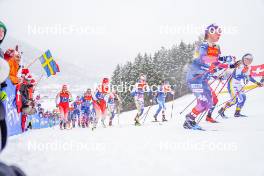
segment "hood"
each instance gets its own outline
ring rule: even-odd
[[[0,45],[2,43],[6,35],[7,31],[6,26],[4,25],[5,24],[0,21],[0,27],[5,29],[3,30],[5,31],[4,33],[4,37],[1,41],[0,39]]]

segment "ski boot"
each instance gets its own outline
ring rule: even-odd
[[[167,122],[169,120],[166,119],[164,113],[162,116],[162,122]]]
[[[139,121],[139,116],[137,115],[134,120],[135,120],[135,126],[141,126],[141,125]]]
[[[214,123],[219,123],[217,121],[212,118],[212,113],[210,112],[208,112],[206,119],[207,122]]]
[[[110,119],[109,124],[109,126],[112,126],[112,119]]]
[[[103,118],[101,121],[103,128],[106,128],[105,121]]]
[[[221,117],[227,119],[225,118],[229,118],[224,114],[225,108],[222,107],[218,112]]]
[[[59,125],[61,130],[63,130],[63,120],[62,122],[61,120]]]
[[[66,122],[63,122],[63,129],[66,129]]]
[[[156,113],[154,116],[154,122],[158,122]]]
[[[214,120],[212,117],[207,115],[206,120],[207,122],[214,123],[218,123],[218,121]]]
[[[184,128],[187,129],[200,130],[204,130],[195,122],[194,118],[195,120],[194,116],[190,115],[192,114],[187,114],[186,117],[186,119],[183,125]]]
[[[242,111],[240,110],[236,110],[234,116],[235,117],[247,117],[247,116],[240,113]]]

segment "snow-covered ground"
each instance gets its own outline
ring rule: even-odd
[[[117,124],[117,117],[113,127],[103,128],[99,127],[94,132],[89,129],[77,129],[61,131],[57,127],[55,128],[36,130],[20,135],[14,136],[10,138],[6,149],[0,156],[3,161],[8,163],[17,165],[24,169],[29,176],[44,175],[42,176],[95,175],[127,175],[131,176],[140,175],[167,175],[165,176],[174,175],[218,176],[251,175],[264,175],[264,169],[263,165],[264,161],[264,124],[264,119],[262,110],[264,97],[263,87],[250,92],[243,113],[250,117],[244,118],[237,118],[231,117],[234,112],[234,107],[226,112],[231,118],[227,119],[223,119],[219,118],[220,123],[212,125],[202,120],[201,125],[208,131],[192,131],[183,129],[182,127],[184,116],[178,114],[193,98],[192,94],[178,99],[174,103],[173,119],[170,119],[171,103],[167,104],[167,114],[169,121],[161,124],[150,122],[156,107],[151,107],[149,116],[145,124],[139,128],[132,125],[133,119],[135,115],[135,111],[124,113],[120,115],[120,125]],[[228,99],[228,95],[223,95],[220,99],[220,103]]]

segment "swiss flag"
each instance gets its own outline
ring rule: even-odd
[[[251,68],[250,75],[254,77],[260,76],[264,76],[264,64],[260,65],[254,66],[251,66]]]

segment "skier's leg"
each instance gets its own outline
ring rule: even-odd
[[[140,125],[139,118],[143,113],[144,111],[144,103],[141,103],[143,102],[138,99],[135,99],[135,103],[137,111],[137,112],[136,116],[134,120],[135,120],[135,125]]]
[[[163,108],[162,102],[158,100],[157,99],[158,105],[159,105],[157,110],[155,114],[154,115],[154,120],[157,121],[157,117],[160,112]]]
[[[70,124],[68,123],[70,122],[68,118],[69,114],[69,107],[67,106],[62,107],[64,108],[64,122],[65,120],[64,126],[66,127],[64,127],[65,129],[68,125],[68,129]]]
[[[64,109],[62,105],[59,106],[60,116],[60,129],[63,129],[64,121]]]
[[[196,105],[189,114],[186,115],[186,120],[183,125],[184,128],[189,129],[202,129],[196,124],[195,120],[197,116],[212,107],[213,102],[212,101],[212,95],[210,89],[210,88],[207,82],[203,82],[200,84],[190,85],[194,94],[195,95],[197,99],[197,103]]]
[[[162,103],[162,120],[163,122],[167,121],[165,113],[166,109],[165,103],[165,99]]]
[[[106,116],[107,118],[107,112],[106,103],[103,99],[103,102],[102,100],[100,104],[101,114],[101,118],[102,126],[105,127],[106,127],[105,122]]]
[[[91,129],[95,129],[97,126],[97,124],[99,120],[102,115],[101,109],[98,104],[99,103],[94,103],[94,107],[95,113],[96,114],[93,122],[93,128]]]
[[[238,97],[238,101],[236,109],[234,116],[237,117],[245,117],[247,116],[243,115],[240,113],[242,108],[243,108],[244,105],[246,100],[246,96],[245,93],[241,92],[237,97]]]
[[[232,79],[228,82],[227,89],[231,98],[230,101],[227,102],[218,112],[223,118],[227,118],[224,113],[226,109],[230,108],[231,107],[236,104],[238,100],[236,96],[237,90],[236,92],[236,87],[233,83],[233,79]]]
[[[216,105],[217,105],[218,101],[218,99],[216,95],[215,91],[212,90],[212,89],[211,87],[212,100],[213,103],[212,106],[208,111],[207,118],[206,116],[206,121],[214,123],[218,122],[216,121],[212,118],[212,114],[214,110]]]

